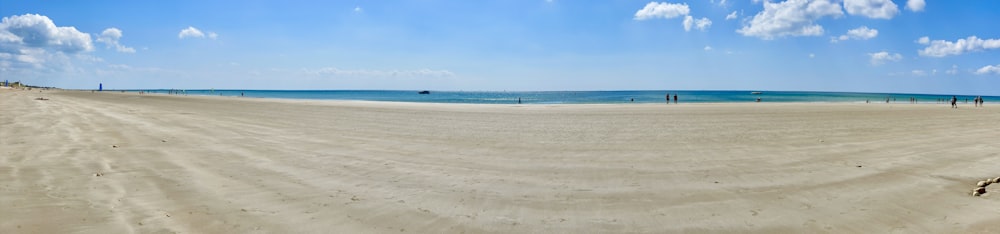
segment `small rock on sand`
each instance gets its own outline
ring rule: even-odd
[[[985,187],[976,187],[978,188],[974,189],[974,192],[981,194],[985,194],[986,192]]]
[[[985,181],[980,181],[977,183],[977,187],[983,187],[987,186],[991,184],[991,181],[987,180],[983,180]]]

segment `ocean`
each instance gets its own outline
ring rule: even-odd
[[[915,98],[918,103],[938,103],[938,100],[950,99],[953,95],[885,93],[816,92],[786,91],[761,91],[757,94],[752,91],[670,91],[666,90],[646,91],[478,91],[432,91],[428,94],[418,94],[418,90],[182,90],[141,90],[152,93],[179,93],[188,95],[241,96],[255,98],[346,100],[440,103],[505,104],[517,104],[519,100],[523,104],[601,104],[624,103],[663,103],[665,94],[670,93],[673,103],[673,95],[677,95],[679,103],[713,103],[754,102],[759,98],[764,102],[824,102],[885,103],[888,98],[890,102],[909,103],[910,98]],[[955,95],[959,99],[959,103],[964,103],[967,98],[971,104],[975,96]],[[1000,100],[1000,97],[984,96],[985,101]],[[126,90],[134,93],[140,90]]]

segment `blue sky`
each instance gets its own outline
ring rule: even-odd
[[[807,0],[571,1],[566,0],[486,1],[22,1],[0,0],[0,70],[3,79],[37,85],[89,89],[102,82],[106,88],[252,89],[556,90],[796,90],[1000,95],[1000,1]]]

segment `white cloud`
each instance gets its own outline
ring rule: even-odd
[[[925,37],[920,38],[917,42],[921,44],[928,45],[926,48],[918,51],[919,55],[931,57],[943,57],[951,55],[959,55],[967,52],[991,49],[996,49],[1000,48],[1000,39],[988,39],[984,40],[974,36],[970,36],[970,37],[953,42],[941,40],[937,40],[931,41]]]
[[[709,51],[713,49],[711,46],[707,46],[707,45],[703,48],[705,51]]]
[[[120,44],[119,40],[122,36],[122,30],[115,28],[107,28],[97,37],[96,41],[106,44],[107,47],[114,47],[118,52],[127,53],[135,53],[135,49],[130,47],[125,46]]]
[[[914,12],[919,12],[924,10],[926,4],[924,0],[908,0],[906,8]]]
[[[79,32],[75,27],[57,26],[51,19],[46,16],[35,14],[26,14],[1,18],[0,23],[0,69],[5,75],[29,72],[33,73],[41,71],[72,71],[77,69],[71,62],[75,57],[85,62],[93,61],[92,57],[81,57],[83,52],[88,52],[94,50],[90,34]]]
[[[809,56],[807,57],[811,58],[815,58],[815,54],[813,53],[811,53],[807,55]]]
[[[669,19],[690,14],[690,9],[686,3],[676,4],[677,3],[657,2],[649,2],[646,6],[635,13],[634,20],[643,20],[659,18]]]
[[[72,53],[92,51],[93,47],[90,35],[79,31],[74,27],[57,27],[52,20],[46,16],[34,14],[24,14],[26,15],[4,17],[0,23],[0,52],[8,52],[22,48],[39,48],[47,50],[52,50],[67,53]]]
[[[729,14],[725,17],[725,21],[726,20],[736,19],[738,17],[737,12],[738,11],[733,11],[733,12]]]
[[[777,3],[772,3],[768,1],[763,2],[764,10],[754,16],[747,25],[736,31],[745,36],[752,36],[767,40],[773,39],[777,37],[794,36],[818,36],[824,33],[822,26],[815,24],[814,21],[824,17],[839,17],[843,15],[840,5],[834,3],[830,0],[817,0],[813,1],[803,0],[788,0],[788,1]]]
[[[892,19],[899,11],[897,5],[890,0],[844,0],[844,7],[848,14],[865,16],[869,18],[884,19]]]
[[[893,54],[888,53],[890,52],[883,51],[881,52],[873,53],[869,53],[870,59],[872,65],[879,65],[883,64],[887,62],[893,62],[898,61],[902,59],[901,55],[897,53]]]
[[[858,28],[849,30],[847,33],[848,36],[855,39],[865,40],[873,38],[877,36],[878,34],[878,30],[874,29],[870,29],[865,26],[863,26]]]
[[[916,41],[919,45],[920,44],[926,45],[930,43],[929,37],[925,36],[920,38]]]
[[[314,70],[305,70],[305,73],[322,76],[349,77],[363,78],[368,77],[368,78],[375,77],[451,77],[455,75],[451,71],[445,70],[417,69],[419,70],[345,70],[332,67],[327,67]]]
[[[194,27],[190,26],[187,28],[183,29],[179,32],[178,37],[179,39],[190,38],[205,38],[206,34],[209,39],[213,39],[213,40],[217,39],[218,36],[219,35],[213,32],[207,32],[207,34],[198,29]]]
[[[831,39],[831,42],[836,42],[850,39],[861,40],[867,40],[876,37],[878,34],[878,30],[874,29],[870,29],[866,26],[862,26],[854,29],[848,30],[847,34],[836,37]]]
[[[363,12],[363,10],[360,6],[356,6],[353,10],[354,12],[359,13]],[[549,2],[551,2],[550,0]]]
[[[683,24],[685,31],[690,31],[691,27],[693,26],[698,29],[702,31],[704,31],[709,27],[711,26],[712,22],[708,18],[694,19],[692,16],[688,15],[684,18]]]
[[[950,69],[945,72],[950,75],[954,75],[958,73],[958,67],[957,65],[953,65]]]
[[[915,76],[924,76],[928,74],[923,70],[912,70],[911,73],[912,74]]]
[[[996,64],[998,65],[988,65],[981,68],[975,71],[974,73],[980,75],[986,75],[991,74],[996,75],[1000,75],[1000,64]]]
[[[191,26],[188,26],[190,27],[181,30],[178,35],[178,38],[181,39],[192,37],[193,38],[201,38],[206,37],[204,33],[198,29]]]

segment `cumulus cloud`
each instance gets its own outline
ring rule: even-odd
[[[864,40],[870,39],[876,37],[878,34],[878,30],[874,29],[870,29],[865,26],[863,26],[858,28],[849,30],[846,34],[851,38],[857,39]]]
[[[764,10],[755,15],[751,20],[740,29],[736,31],[745,36],[752,36],[767,40],[773,39],[777,37],[794,36],[818,36],[824,33],[823,27],[814,23],[814,21],[824,17],[839,17],[843,15],[841,6],[830,0],[817,0],[813,1],[805,0],[789,0],[784,2],[774,3],[767,1],[763,2]]]
[[[876,37],[878,34],[878,30],[869,28],[865,26],[862,26],[854,29],[848,30],[847,34],[832,38],[830,42],[836,42],[850,39],[861,40],[867,40]]]
[[[1000,48],[1000,39],[981,39],[975,36],[970,36],[970,37],[952,42],[943,40],[935,40],[931,41],[928,37],[923,37],[917,40],[917,43],[928,46],[923,49],[918,51],[919,55],[930,57],[943,57],[951,55],[959,55],[968,52]]]
[[[0,52],[4,52],[23,47],[51,50],[67,53],[72,53],[92,51],[93,47],[90,35],[79,31],[74,27],[62,27],[56,26],[52,20],[46,16],[34,14],[24,14],[26,15],[4,17],[0,23]]]
[[[924,0],[908,0],[906,8],[914,12],[919,12],[924,10],[926,4]]]
[[[737,16],[737,11],[733,11],[732,13],[728,14],[725,18],[725,20],[728,20],[735,19],[739,16]]]
[[[35,14],[25,14],[1,18],[0,23],[0,71],[7,72],[16,72],[48,70],[71,70],[75,69],[70,61],[75,58],[84,58],[81,60],[88,61],[91,57],[82,56],[84,52],[93,51],[93,46],[90,34],[80,32],[75,27],[57,26],[51,19],[46,16]]]
[[[707,18],[695,19],[691,16],[689,15],[684,18],[683,24],[685,31],[690,31],[690,30],[693,26],[698,29],[702,31],[704,31],[709,27],[711,26],[712,22]]]
[[[208,32],[207,34],[196,28],[192,26],[188,26],[190,27],[183,29],[179,32],[178,37],[179,39],[190,38],[206,38],[206,34],[209,39],[217,39],[218,35],[216,33],[212,32]]]
[[[849,15],[861,15],[869,18],[882,19],[892,19],[899,11],[897,5],[890,0],[844,0],[844,7]]]
[[[872,65],[881,65],[887,62],[893,62],[898,61],[902,59],[902,55],[898,54],[899,53],[891,54],[890,53],[885,51],[880,52],[875,53],[871,53],[867,54],[870,56],[870,61]]]
[[[634,20],[643,20],[661,18],[669,19],[687,15],[690,13],[690,9],[686,3],[676,4],[678,3],[656,2],[649,2],[646,6],[635,13]]]
[[[991,74],[996,75],[1000,75],[1000,64],[996,64],[998,65],[988,65],[981,68],[975,71],[974,73],[980,75],[986,75]]]
[[[114,47],[118,52],[127,53],[135,53],[135,49],[130,47],[125,46],[120,44],[119,40],[122,36],[122,30],[115,28],[107,28],[97,37],[96,41],[103,43],[109,48]]]
[[[178,35],[178,38],[181,39],[192,37],[195,38],[201,38],[206,37],[204,33],[198,29],[191,26],[188,26],[190,27],[181,30]]]
[[[407,70],[347,70],[329,67],[312,70],[305,70],[306,73],[315,75],[324,76],[351,77],[451,77],[455,75],[452,72],[447,70],[433,70],[429,69]]]
[[[925,36],[920,38],[916,41],[919,45],[920,44],[926,45],[930,43],[929,37]]]

